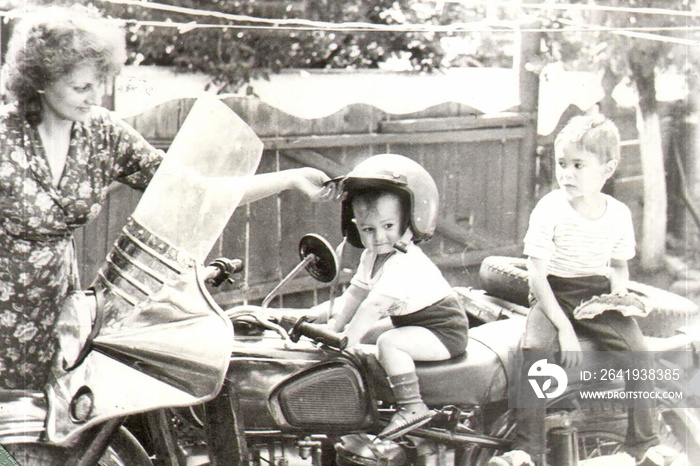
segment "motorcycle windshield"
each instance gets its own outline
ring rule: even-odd
[[[167,407],[194,405],[213,398],[221,388],[228,365],[233,339],[232,324],[211,297],[202,282],[200,265],[223,230],[241,199],[262,155],[263,145],[249,126],[217,98],[199,99],[194,105],[166,156],[92,284],[99,298],[99,331],[92,341],[90,354],[76,367],[65,371],[60,353],[48,388],[49,412],[46,425],[48,438],[54,443],[65,443],[89,427],[111,418]]]
[[[224,104],[212,97],[198,100],[174,139],[166,157],[143,195],[133,214],[133,219],[176,248],[187,252],[198,262],[204,261],[241,199],[251,176],[255,173],[262,153],[262,143],[248,125]]]

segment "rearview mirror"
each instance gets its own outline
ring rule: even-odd
[[[339,270],[339,262],[336,254],[328,241],[319,235],[315,234],[307,234],[302,237],[299,246],[299,251],[301,262],[294,267],[270,293],[266,296],[261,305],[263,309],[267,308],[270,302],[276,297],[286,284],[294,278],[300,270],[304,269],[315,279],[324,283],[329,283],[335,279]]]
[[[315,234],[308,234],[301,238],[299,249],[300,258],[304,261],[311,257],[311,259],[305,267],[306,271],[315,279],[324,283],[328,283],[334,280],[338,272],[339,267],[337,256],[328,241],[319,235]]]

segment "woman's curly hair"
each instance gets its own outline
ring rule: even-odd
[[[77,5],[73,7],[48,7],[27,15],[18,23],[8,44],[6,68],[6,88],[20,113],[31,123],[36,124],[41,120],[40,91],[63,77],[85,62],[95,65],[102,76],[106,78],[118,73],[126,58],[125,37],[122,29],[102,19],[94,10]]]

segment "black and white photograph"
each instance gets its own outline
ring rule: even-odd
[[[700,1],[691,0],[0,0],[0,466],[700,466]]]

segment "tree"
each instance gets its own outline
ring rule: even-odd
[[[150,9],[144,6],[124,5],[88,0],[78,2],[92,5],[108,16],[133,21],[128,27],[129,64],[172,66],[179,70],[200,71],[213,77],[213,84],[222,92],[236,91],[252,79],[287,68],[323,69],[328,68],[376,68],[390,59],[400,57],[414,70],[427,71],[451,65],[440,40],[454,34],[422,32],[381,32],[362,30],[305,30],[280,28],[250,29],[261,24],[248,21],[238,21],[212,16],[196,16],[184,13]],[[157,4],[238,15],[285,20],[300,19],[331,23],[360,22],[375,25],[397,26],[413,24],[430,25],[446,25],[481,17],[484,12],[456,4],[447,4],[441,9],[436,8],[437,4],[418,0],[327,0],[322,2],[275,0],[160,0]],[[487,65],[511,59],[498,47],[483,47],[476,45],[470,65]],[[138,24],[145,21],[167,22],[185,24],[194,21],[201,24],[221,25],[221,28],[193,28],[161,27]],[[484,38],[478,37],[473,40],[480,45]],[[55,0],[39,0],[45,3],[56,4]]]
[[[648,0],[609,0],[595,5],[619,9],[582,9],[560,10],[544,20],[556,33],[547,34],[547,53],[553,59],[560,60],[578,69],[591,67],[604,70],[607,75],[606,83],[618,82],[625,75],[635,85],[639,98],[637,114],[643,172],[644,198],[644,215],[640,253],[642,267],[649,270],[659,267],[665,254],[667,211],[666,183],[661,131],[656,94],[656,79],[658,72],[671,66],[679,67],[688,74],[689,81],[697,75],[698,67],[692,55],[697,54],[697,48],[682,45],[693,33],[688,29],[674,29],[692,24],[697,18],[682,13],[693,11],[693,5],[686,1]],[[677,14],[662,14],[661,10],[675,10]],[[661,28],[646,33],[642,28]],[[624,29],[631,27],[639,28],[638,32]],[[588,2],[570,2],[575,5],[584,5]]]

